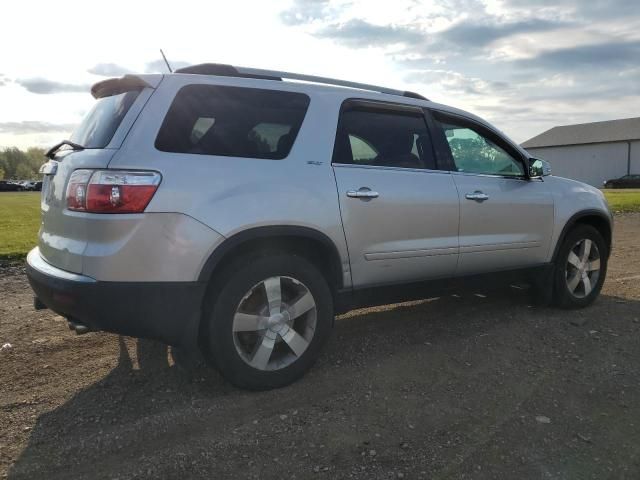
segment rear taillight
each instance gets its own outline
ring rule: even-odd
[[[143,212],[155,193],[162,177],[158,172],[115,170],[91,170],[84,169],[74,171],[71,176],[66,190],[67,208],[70,210],[94,213],[139,213]]]

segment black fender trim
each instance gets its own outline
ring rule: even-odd
[[[563,228],[555,246],[551,262],[555,262],[557,256],[560,248],[567,234],[581,218],[597,216],[606,222],[609,227],[610,235],[612,235],[613,227],[611,218],[605,213],[600,210],[592,209],[580,211],[571,216]],[[611,250],[612,238],[605,238],[605,241],[608,241],[608,250],[607,254],[610,255]]]
[[[199,282],[208,282],[215,269],[228,253],[238,246],[246,242],[258,239],[265,239],[279,237],[295,237],[317,241],[324,245],[331,253],[333,265],[336,273],[336,288],[339,289],[343,286],[342,260],[338,250],[335,244],[328,236],[321,232],[312,228],[300,226],[278,225],[252,228],[240,232],[224,240],[222,244],[217,247],[206,261],[200,273],[199,278]]]

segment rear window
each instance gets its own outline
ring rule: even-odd
[[[72,134],[70,140],[87,148],[104,148],[111,140],[120,123],[139,94],[141,90],[134,90],[98,99],[95,104]]]
[[[177,94],[163,122],[155,143],[156,149],[167,152],[268,159],[283,159],[289,154],[302,123],[309,104],[309,97],[301,93],[234,87],[206,85],[191,85],[182,88]]]

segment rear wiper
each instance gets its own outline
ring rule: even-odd
[[[71,147],[75,151],[85,150],[85,147],[69,140],[63,140],[52,147],[44,154],[48,158],[53,159],[58,150],[63,146],[67,145]]]

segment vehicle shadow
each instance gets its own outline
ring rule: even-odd
[[[340,396],[341,391],[359,383],[370,367],[413,346],[452,344],[452,350],[462,350],[468,341],[507,328],[524,329],[524,323],[534,321],[546,326],[559,322],[564,326],[583,316],[585,311],[569,312],[529,306],[528,291],[511,289],[489,295],[451,296],[351,312],[338,318],[333,337],[314,369],[302,380],[287,388],[266,392],[246,392],[229,385],[218,373],[199,362],[175,360],[166,346],[155,342],[141,340],[135,342],[135,354],[131,350],[132,340],[119,337],[118,342],[118,363],[105,377],[73,395],[66,403],[38,417],[26,447],[9,471],[9,479],[58,478],[104,478],[136,476],[130,468],[151,451],[167,449],[172,441],[172,431],[190,432],[181,438],[188,448],[197,449],[201,434],[213,438],[232,428],[293,408],[305,401],[318,401]],[[637,302],[604,295],[589,311],[589,317],[603,315],[618,303],[637,309]],[[216,421],[216,429],[208,429],[200,424],[203,417]],[[438,352],[426,353],[426,363]]]

